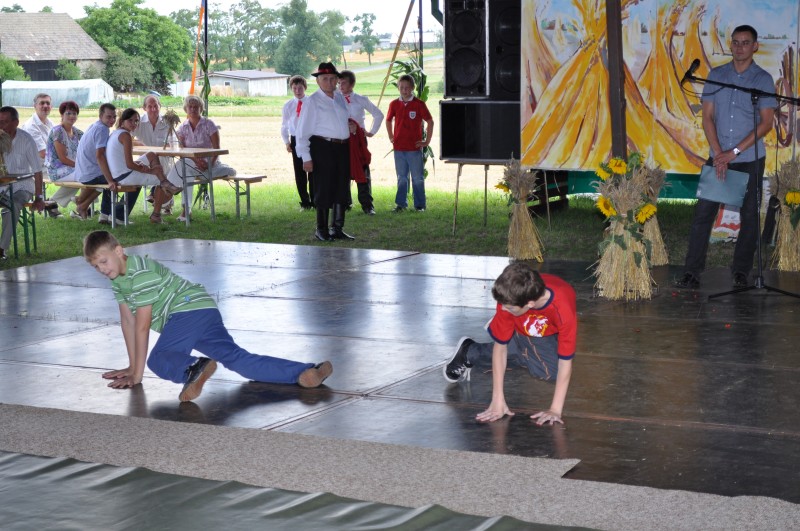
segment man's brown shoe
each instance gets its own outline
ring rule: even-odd
[[[200,396],[204,383],[212,376],[216,369],[217,365],[216,361],[208,358],[200,358],[188,368],[188,378],[179,396],[180,401],[184,402],[191,401]]]
[[[298,381],[298,385],[305,388],[314,388],[319,386],[332,374],[333,370],[332,365],[329,361],[325,361],[325,362],[318,364],[314,367],[307,369],[300,374]]]

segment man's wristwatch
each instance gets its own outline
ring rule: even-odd
[[[738,147],[734,147],[732,150],[733,154],[738,157],[738,156],[741,152],[741,151]]]

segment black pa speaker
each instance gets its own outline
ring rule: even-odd
[[[513,157],[520,159],[520,105],[518,101],[495,101],[470,99],[460,100],[441,100],[440,105],[441,134],[440,159],[455,162],[489,162],[504,163]]]
[[[445,82],[444,97],[487,97],[488,91],[486,61],[487,16],[485,0],[445,0],[444,29],[445,34],[444,49],[445,62],[444,71]]]
[[[491,0],[489,4],[488,23],[488,41],[487,56],[489,67],[488,75],[489,83],[489,99],[499,101],[519,101],[521,92],[520,86],[521,50],[521,0]]]

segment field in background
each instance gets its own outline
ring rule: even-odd
[[[241,106],[236,105],[210,106],[209,116],[220,128],[222,147],[231,151],[223,160],[241,173],[267,175],[268,182],[293,183],[290,157],[280,137],[281,109],[290,96],[282,97],[256,98],[257,104]],[[440,92],[432,93],[427,102],[435,123],[432,146],[437,158],[429,168],[429,176],[426,182],[426,187],[454,192],[458,166],[438,160],[440,137],[439,102],[442,98],[441,83],[443,74],[441,52],[431,51],[433,57],[425,61],[425,69],[428,74],[431,91],[438,87]],[[375,137],[368,139],[372,157],[371,167],[374,186],[396,186],[393,158],[384,125]],[[377,105],[391,52],[384,50],[374,64],[381,60],[387,61],[383,68],[357,73],[356,91],[367,96]],[[460,185],[464,189],[484,189],[484,175],[483,166],[468,165],[464,167]],[[84,130],[96,120],[97,113],[96,109],[83,109],[76,126]],[[397,97],[396,87],[389,85],[378,107],[385,113],[391,100]],[[489,189],[493,187],[502,177],[502,166],[491,166],[489,173]],[[20,108],[21,124],[28,119],[33,112],[31,108]],[[130,106],[141,108],[141,98],[130,99]],[[59,120],[59,113],[55,108],[51,114],[51,120],[56,124]],[[184,114],[179,104],[171,104],[172,108],[180,115]],[[366,63],[366,55],[349,54]],[[312,77],[309,81],[309,88],[316,87]],[[402,59],[406,57],[401,51],[397,58]],[[368,116],[367,126],[372,124]]]

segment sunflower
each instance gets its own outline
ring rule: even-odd
[[[612,174],[603,167],[601,165],[596,171],[596,175],[602,180],[604,181],[608,179],[611,175]]]
[[[800,205],[800,190],[792,189],[787,192],[785,197],[785,201],[784,201],[787,206],[794,207]]]
[[[612,217],[617,215],[617,212],[610,200],[604,196],[601,195],[597,200],[596,205],[599,210],[608,218]]]
[[[495,188],[504,192],[505,193],[510,193],[510,189],[505,183],[501,182],[497,184],[496,183]]]
[[[614,174],[623,175],[627,172],[627,163],[623,159],[615,157],[608,162],[608,166]]]
[[[636,212],[635,218],[638,223],[643,224],[655,214],[657,210],[657,208],[654,204],[650,203],[646,203]]]

